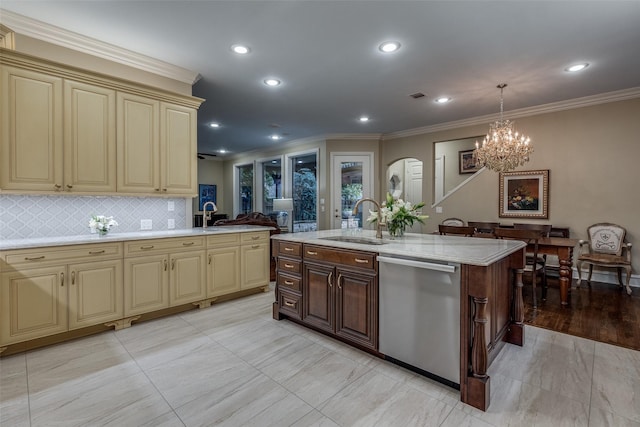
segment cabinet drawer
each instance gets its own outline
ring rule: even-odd
[[[125,243],[124,256],[137,256],[150,253],[157,253],[175,251],[193,250],[204,249],[205,238],[203,237],[182,238],[160,239],[151,239],[134,241]]]
[[[277,249],[277,254],[280,256],[294,257],[297,258],[302,256],[302,244],[296,242],[276,241]]]
[[[311,245],[304,245],[303,256],[305,260],[311,260],[322,261],[356,267],[366,269],[376,269],[376,253],[367,252],[340,250],[330,247]]]
[[[301,320],[302,312],[302,301],[300,295],[296,293],[288,291],[284,289],[280,289],[279,292],[278,302],[279,304],[279,311],[284,314]]]
[[[240,233],[225,233],[221,234],[211,235],[207,236],[207,247],[231,246],[240,244]]]
[[[260,231],[256,232],[251,232],[241,233],[241,243],[244,244],[260,243],[269,241],[269,231]]]
[[[76,261],[94,259],[101,259],[122,256],[122,243],[118,242],[112,243],[88,244],[69,246],[38,248],[15,250],[5,252],[6,263],[10,265],[21,266],[34,265],[51,261],[58,262],[66,262],[70,260]]]
[[[277,284],[280,289],[289,289],[297,291],[301,291],[301,279],[298,277],[288,275],[280,273],[278,273],[277,278]]]
[[[278,265],[277,267],[279,271],[284,271],[295,274],[301,274],[302,269],[302,265],[301,261],[278,257]]]

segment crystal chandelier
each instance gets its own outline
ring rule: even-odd
[[[508,85],[503,83],[497,86],[500,90],[500,116],[499,120],[491,124],[489,132],[485,137],[481,146],[476,140],[476,148],[474,152],[474,159],[477,167],[486,167],[497,172],[503,172],[512,170],[524,164],[529,161],[529,155],[533,152],[533,148],[529,144],[530,138],[515,131],[514,125],[513,121],[503,119],[503,89]]]

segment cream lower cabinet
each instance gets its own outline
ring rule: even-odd
[[[214,297],[235,292],[241,290],[240,255],[240,237],[239,233],[230,233],[207,237],[207,297]]]
[[[205,241],[203,236],[192,238],[177,238],[144,240],[125,243],[124,276],[124,309],[125,317],[132,316],[205,299],[206,293],[206,268]]]
[[[3,252],[6,263],[0,278],[0,305],[1,309],[0,346],[22,342],[88,326],[114,321],[123,317],[122,287],[122,243],[110,243],[19,250]]]
[[[241,233],[241,289],[249,289],[262,286],[268,286],[270,281],[270,250],[269,246],[270,242],[269,231],[262,231],[258,232]]]

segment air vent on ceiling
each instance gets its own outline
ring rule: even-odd
[[[421,98],[426,96],[425,94],[420,92],[415,92],[417,93],[410,94],[409,96],[415,99]]]

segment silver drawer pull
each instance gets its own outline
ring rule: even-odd
[[[91,255],[95,255],[105,253],[105,250],[101,250],[99,251],[89,251],[90,256]]]
[[[294,286],[294,282],[293,281],[285,280],[284,279],[284,284],[292,286],[293,284]]]
[[[260,245],[252,245],[251,247],[254,249],[256,249],[260,247]]]
[[[285,263],[284,266],[286,268],[294,268],[294,265]]]
[[[290,302],[288,301],[284,301],[285,306],[290,307],[295,307],[295,303]]]
[[[294,249],[290,247],[285,247],[284,250],[286,251],[290,251],[288,252],[294,251]]]
[[[154,247],[154,245],[150,245],[148,246],[141,246],[140,249],[144,250],[153,249]]]
[[[252,236],[251,238],[252,240],[256,240],[260,239],[260,236]]]
[[[40,256],[36,257],[25,257],[25,260],[29,261],[33,261],[38,260],[45,259],[45,256]]]
[[[355,258],[355,262],[358,263],[369,263],[369,260],[365,259],[363,259]]]
[[[183,242],[182,245],[185,246],[189,246],[194,245],[194,242]]]
[[[307,251],[307,254],[310,255],[318,255],[318,252],[314,251]]]

